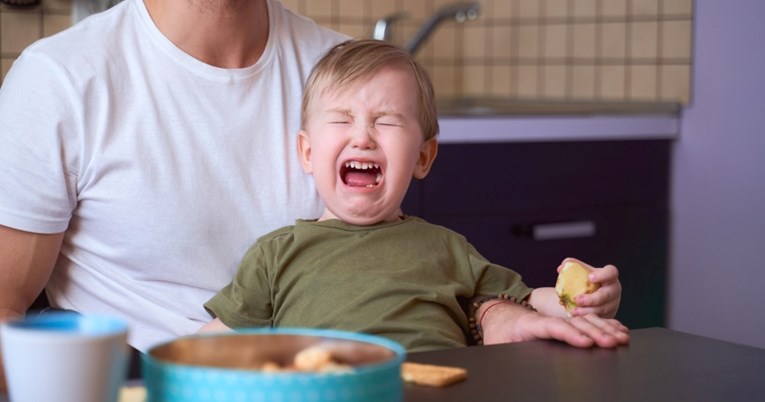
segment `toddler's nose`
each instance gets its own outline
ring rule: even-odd
[[[374,128],[371,126],[361,126],[355,130],[351,139],[351,144],[353,148],[364,149],[376,149],[376,144],[373,133]]]

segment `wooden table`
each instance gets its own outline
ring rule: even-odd
[[[668,401],[718,402],[759,401],[765,400],[765,349],[749,347],[661,328],[631,330],[631,345],[610,349],[579,349],[551,341],[537,341],[514,344],[463,348],[409,354],[407,361],[458,366],[468,368],[468,380],[443,388],[431,388],[406,384],[405,389],[405,402],[555,401],[590,402],[609,401],[663,402]],[[0,394],[0,402],[7,402],[7,397]]]
[[[408,361],[459,366],[468,368],[468,380],[445,388],[429,388],[406,385],[405,402],[437,401],[441,402],[522,401],[580,401],[584,402],[619,401],[662,402],[666,401],[725,402],[765,400],[765,349],[749,347],[661,328],[631,330],[631,345],[610,349],[578,349],[553,341],[537,341],[514,344],[465,348],[409,354]]]

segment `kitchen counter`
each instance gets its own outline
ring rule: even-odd
[[[508,115],[522,116],[535,115],[605,115],[614,114],[618,115],[639,114],[677,114],[681,109],[681,105],[675,102],[647,102],[633,101],[629,102],[607,101],[596,102],[580,101],[548,101],[482,97],[466,97],[462,98],[437,98],[438,109],[441,114],[451,116],[485,116]]]
[[[549,141],[633,140],[648,139],[678,139],[680,120],[678,115],[664,114],[618,114],[616,115],[600,115],[500,116],[481,117],[443,116],[439,118],[440,129],[439,142],[448,143],[514,142]]]
[[[488,99],[479,100],[439,101],[440,142],[449,143],[548,141],[615,140],[658,139],[674,139],[678,138],[681,107],[676,104],[652,103],[580,103],[574,102],[556,103],[506,102]]]

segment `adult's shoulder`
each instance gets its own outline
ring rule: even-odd
[[[115,47],[118,41],[125,40],[124,29],[135,24],[131,1],[124,1],[103,12],[94,14],[75,24],[57,33],[38,40],[25,49],[23,53],[29,53],[46,56],[54,60],[68,61],[79,58],[93,60],[93,57],[102,52],[120,53]]]
[[[77,86],[99,77],[125,54],[121,48],[131,35],[125,33],[135,26],[133,6],[130,1],[124,1],[108,10],[91,16],[62,31],[38,40],[24,49],[14,66],[22,78],[28,76],[41,78],[39,85],[51,85],[47,80],[68,81]]]
[[[294,237],[296,226],[294,225],[288,225],[273,230],[267,234],[263,235],[257,239],[257,243],[277,243],[287,241]]]

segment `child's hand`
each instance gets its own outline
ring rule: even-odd
[[[571,316],[583,316],[589,314],[594,314],[602,318],[614,318],[619,307],[621,296],[622,288],[618,278],[618,271],[616,267],[612,265],[607,265],[601,268],[594,268],[578,260],[571,258],[566,258],[557,269],[559,273],[566,261],[575,261],[591,269],[589,276],[589,281],[600,285],[599,289],[592,293],[578,296],[575,301],[578,306],[571,311]]]

